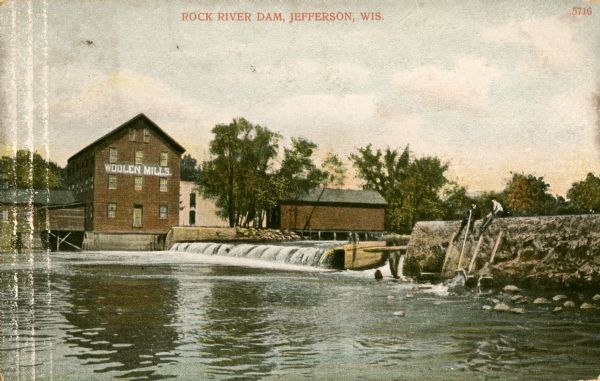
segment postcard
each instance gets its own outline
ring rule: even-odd
[[[310,1],[0,0],[0,380],[210,379],[349,380],[600,379],[600,148],[600,2],[596,0],[542,1]]]

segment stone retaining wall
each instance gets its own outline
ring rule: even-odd
[[[209,242],[232,241],[274,241],[297,240],[301,238],[299,235],[293,232],[287,232],[274,229],[234,228],[188,227],[173,227],[170,231],[167,236],[166,248],[170,248],[175,242],[196,242],[205,241]]]
[[[471,273],[477,276],[491,276],[496,284],[504,284],[509,282],[523,284],[528,286],[587,287],[600,285],[600,215],[574,215],[568,216],[505,218],[495,219],[483,236]],[[418,275],[422,272],[440,272],[447,252],[451,253],[444,277],[453,276],[458,264],[463,237],[454,244],[454,250],[448,251],[449,242],[460,225],[460,221],[433,221],[416,223],[410,238],[405,265],[405,274],[411,276]],[[477,244],[477,238],[467,239],[460,268],[468,268]],[[501,231],[502,237],[494,258],[493,264],[486,264],[490,259],[495,243]],[[479,227],[481,220],[475,223],[475,233]]]

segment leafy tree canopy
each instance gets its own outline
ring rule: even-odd
[[[527,216],[528,215],[544,215],[553,214],[556,204],[556,199],[548,191],[550,185],[545,182],[543,177],[536,177],[530,174],[526,175],[522,173],[514,173],[512,177],[509,181],[504,191],[506,204],[511,212],[515,215]]]
[[[64,169],[52,161],[48,161],[39,154],[26,149],[17,150],[16,157],[4,156],[0,159],[0,173],[3,173],[4,180],[9,186],[24,189],[32,188],[35,189],[64,189],[64,184],[63,179]]]
[[[593,213],[600,212],[600,178],[596,176],[592,173],[588,173],[585,180],[573,183],[567,194],[567,198],[570,199],[575,207],[585,212],[591,212]]]
[[[200,166],[198,164],[197,160],[188,154],[182,157],[180,165],[180,177],[182,181],[196,181],[198,178],[200,170]]]
[[[223,124],[216,125],[212,130],[214,137],[209,146],[212,158],[202,163],[198,179],[199,188],[205,196],[214,200],[221,215],[228,218],[230,226],[260,226],[277,224],[278,216],[278,205],[281,200],[294,198],[316,186],[326,184],[329,178],[338,181],[342,171],[339,167],[330,173],[326,170],[318,168],[313,159],[317,144],[302,138],[292,138],[290,147],[284,147],[281,162],[278,162],[281,135],[259,125],[255,125],[240,117],[227,125]],[[331,159],[332,166],[337,164]]]
[[[347,170],[346,166],[342,160],[335,154],[329,153],[323,162],[322,166],[325,172],[329,173],[328,174],[326,181],[329,186],[340,187],[344,185],[346,178],[346,174]]]
[[[381,193],[388,203],[385,225],[386,230],[401,232],[410,232],[415,222],[422,220],[441,219],[447,214],[444,203],[440,197],[441,190],[448,182],[445,173],[449,166],[436,157],[412,158],[408,145],[401,151],[388,148],[384,151],[379,149],[375,150],[369,145],[359,149],[358,153],[350,156],[359,178],[363,180],[363,188],[377,191]]]

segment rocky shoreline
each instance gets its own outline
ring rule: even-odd
[[[557,313],[580,310],[600,310],[600,294],[595,294],[591,297],[580,293],[576,295],[557,294],[550,298],[543,296],[533,297],[526,294],[524,290],[514,285],[508,285],[503,288],[501,292],[493,296],[488,297],[486,302],[483,306],[483,310],[491,310],[499,312],[525,313],[527,305],[534,305],[540,307],[546,306],[548,312]]]
[[[477,285],[484,281],[486,287],[500,289],[507,285],[515,285],[523,288],[545,290],[577,290],[589,292],[600,292],[600,215],[559,216],[510,218],[496,219],[480,239],[470,236],[466,241],[461,238],[450,248],[450,242],[459,225],[459,221],[438,221],[420,222],[416,224],[409,242],[404,274],[416,278],[438,274],[441,279],[452,279],[457,269],[465,269]],[[476,221],[475,232],[479,227],[480,221]],[[458,260],[461,249],[463,253],[461,260]]]

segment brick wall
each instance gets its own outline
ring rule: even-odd
[[[76,197],[80,200],[86,202],[86,218],[93,216],[90,223],[86,223],[86,230],[101,232],[165,233],[174,225],[178,225],[179,215],[179,192],[180,154],[150,126],[142,118],[132,122],[128,127],[92,148],[93,154],[93,198]],[[143,185],[142,190],[134,190],[134,174],[114,174],[117,178],[117,189],[108,189],[108,175],[104,165],[109,163],[109,147],[115,147],[118,153],[117,164],[135,164],[134,156],[136,150],[142,150],[144,154],[143,163],[147,165],[160,165],[160,152],[168,152],[168,166],[171,176],[165,177],[168,181],[168,192],[160,192],[160,176],[143,176]],[[143,220],[142,227],[133,227],[133,215],[134,205],[143,205]],[[168,205],[168,219],[159,219],[159,205]],[[114,218],[108,218],[108,203],[116,203],[116,214]],[[136,132],[136,141],[129,141],[129,128],[134,128]],[[77,161],[86,159],[87,153],[77,157],[69,164],[77,167]],[[144,143],[144,131],[146,127],[150,132],[150,138],[148,143]],[[91,204],[92,208],[93,213],[89,213]],[[85,169],[81,173],[88,173]]]
[[[359,231],[384,231],[384,217],[385,209],[382,207],[346,206],[320,205],[315,207],[313,212],[313,205],[291,205],[283,204],[281,207],[281,229],[304,229],[307,220],[312,211],[310,222],[306,229],[318,230]]]

